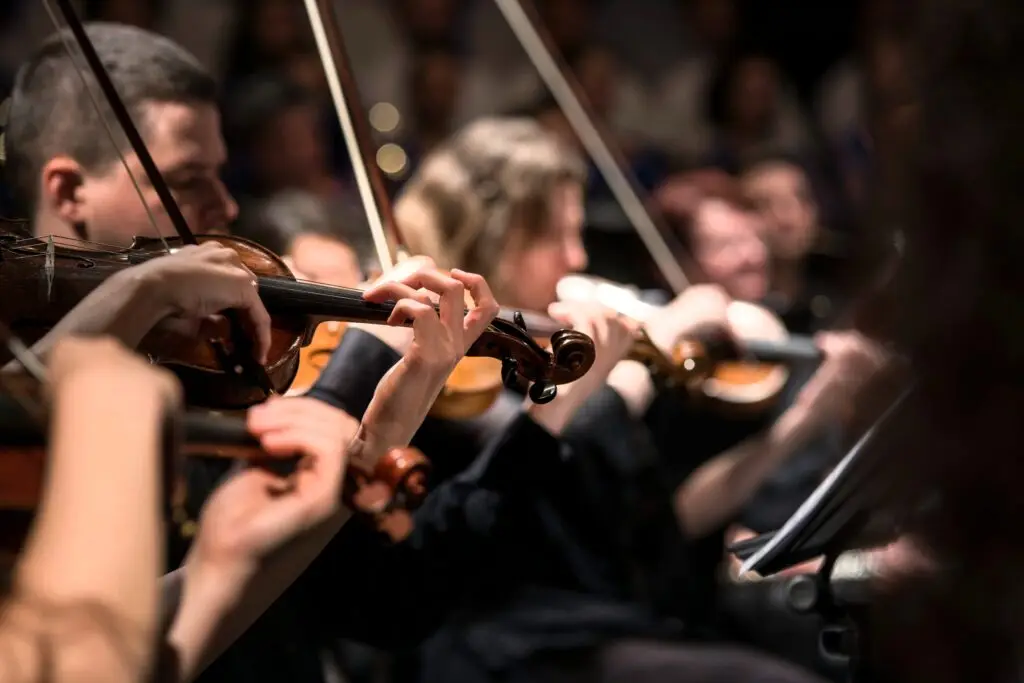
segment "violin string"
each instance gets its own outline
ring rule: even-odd
[[[0,335],[3,339],[4,346],[8,349],[14,358],[26,371],[34,379],[41,384],[45,383],[47,379],[46,369],[36,355],[4,324],[0,322]],[[0,371],[0,384],[29,415],[37,423],[45,423],[45,411],[36,398],[30,395],[23,386],[11,381],[7,372]]]
[[[131,183],[143,206],[149,220],[154,228],[166,251],[170,252],[170,247],[160,230],[153,212],[146,201],[139,182],[128,163],[125,155],[104,109],[96,95],[89,80],[86,76],[85,69],[79,61],[81,55],[76,54],[71,45],[69,38],[67,28],[62,26],[52,6],[51,0],[44,0],[43,4],[61,39],[62,44],[68,56],[74,65],[80,80],[99,118],[116,153],[128,175]]]

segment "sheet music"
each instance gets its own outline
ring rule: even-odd
[[[874,436],[881,425],[889,419],[912,391],[912,386],[903,392],[889,407],[881,417],[867,430],[840,462],[771,539],[743,563],[739,572],[741,576],[753,570],[767,557],[791,538],[815,513],[825,502],[839,482],[852,467],[861,453]]]

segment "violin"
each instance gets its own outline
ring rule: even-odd
[[[0,287],[6,294],[0,302],[0,315],[18,334],[32,341],[39,338],[104,280],[126,268],[166,253],[167,244],[173,250],[183,243],[175,239],[136,238],[130,247],[116,252],[101,252],[56,245],[53,241],[0,235]],[[395,304],[364,301],[361,290],[297,281],[282,258],[259,245],[241,238],[224,236],[196,236],[199,242],[214,240],[236,251],[243,262],[257,277],[259,293],[272,319],[272,343],[265,370],[273,391],[284,394],[298,373],[301,349],[312,341],[318,323],[329,320],[385,324]],[[267,394],[229,363],[234,337],[227,328],[213,332],[210,339],[187,338],[157,329],[143,340],[139,350],[173,371],[183,383],[185,399],[191,405],[221,410],[243,408],[265,400]],[[561,329],[550,338],[550,352],[514,323],[497,317],[474,343],[466,355],[492,358],[501,363],[504,377],[531,382],[530,394],[538,403],[552,399],[556,386],[575,381],[589,370],[595,358],[593,343],[585,334]]]
[[[47,433],[38,411],[28,412],[24,401],[3,394],[0,398],[0,513],[3,517],[5,532],[0,537],[0,552],[17,551],[24,536],[19,530],[25,528],[40,501],[47,462]],[[166,497],[168,519],[184,522],[185,481],[177,465],[184,458],[225,458],[243,461],[287,475],[299,460],[267,456],[262,450],[259,441],[250,434],[243,418],[190,409],[180,415],[169,415],[165,424]],[[418,507],[426,496],[426,478],[429,472],[429,461],[415,447],[394,448],[373,464],[351,460],[347,464],[342,501],[356,514],[399,541],[408,533],[408,512]],[[25,373],[3,373],[3,384],[18,396],[32,395],[39,381]],[[7,522],[13,522],[15,529],[9,528]]]
[[[774,405],[788,382],[790,374],[789,365],[801,363],[819,363],[822,359],[821,351],[810,337],[790,334],[781,320],[765,308],[748,302],[732,301],[727,312],[729,329],[743,347],[739,348],[728,339],[683,339],[668,354],[662,353],[644,333],[636,340],[629,357],[645,364],[668,386],[683,388],[706,407],[728,413],[756,414]],[[598,278],[572,274],[562,279],[558,286],[558,297],[564,301],[595,301],[642,323],[659,314],[661,308],[643,301],[630,289]]]
[[[336,112],[380,263],[383,268],[390,267],[405,248],[384,181],[376,162],[368,116],[359,103],[364,101],[360,96],[343,37],[335,15],[335,7],[331,0],[306,0],[305,4]],[[561,382],[548,381],[546,386],[491,353],[475,353],[471,351],[456,366],[432,407],[430,415],[447,419],[466,419],[482,414],[492,405],[504,386],[532,381],[528,394],[534,402],[543,403],[554,398],[554,386]],[[530,339],[519,319],[510,311],[505,310],[495,318],[495,327],[512,329],[529,340],[530,357],[525,360],[535,363],[538,352],[549,353],[574,365],[563,366],[563,370],[573,368],[571,373],[562,372],[561,376],[568,381],[578,380],[593,363],[592,343],[584,358],[575,354],[575,344],[586,335],[553,326],[542,340]],[[307,390],[316,380],[343,336],[344,327],[321,325],[301,356],[299,374],[291,390],[297,394]],[[395,245],[396,255],[391,252],[391,245]]]

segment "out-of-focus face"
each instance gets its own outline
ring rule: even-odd
[[[256,167],[254,171],[262,180],[265,191],[269,192],[286,189],[306,187],[311,178],[317,177],[326,166],[325,150],[327,146],[324,140],[319,113],[312,104],[290,107],[278,113],[273,122],[266,126],[266,133],[256,144],[253,155]]]
[[[613,55],[606,50],[596,49],[588,52],[579,62],[576,67],[576,76],[591,106],[599,113],[605,113],[610,110],[614,102],[618,66]]]
[[[86,172],[75,160],[65,156],[52,159],[42,169],[37,232],[74,237],[73,225],[83,225],[89,240],[114,245],[128,244],[133,236],[172,236],[177,235],[136,155],[130,152],[125,155],[126,166],[118,160],[93,173]],[[220,118],[216,108],[210,104],[152,103],[145,108],[143,131],[149,152],[168,185],[192,232],[205,234],[222,230],[237,217],[237,206],[220,179],[220,172],[226,160],[226,148],[220,132]],[[142,199],[133,182],[133,177],[139,183]]]
[[[424,56],[420,68],[419,80],[415,94],[419,112],[433,124],[447,124],[453,116],[457,104],[461,70],[457,59],[451,55],[434,53]]]
[[[567,182],[552,189],[550,224],[541,234],[528,237],[519,232],[512,234],[498,269],[503,304],[543,313],[557,298],[557,284],[566,275],[586,269],[587,256],[582,239],[584,208],[582,188],[577,183]]]
[[[757,216],[718,199],[705,199],[698,206],[691,229],[693,256],[710,281],[721,286],[734,298],[747,301],[758,301],[768,294],[767,250],[759,235]]]
[[[799,261],[807,255],[819,237],[818,210],[807,176],[801,168],[792,164],[775,162],[755,167],[746,173],[742,180],[743,190],[761,216],[762,236],[773,258],[788,261]]]
[[[763,128],[770,123],[775,114],[778,100],[779,80],[777,69],[773,62],[765,58],[758,57],[745,59],[736,69],[733,81],[730,86],[729,105],[732,123],[743,130],[755,131]]]
[[[296,272],[301,274],[302,278],[316,282],[345,287],[356,287],[362,280],[362,272],[354,250],[341,240],[317,234],[303,234],[296,238],[292,244],[289,256]]]

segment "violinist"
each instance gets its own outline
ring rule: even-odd
[[[836,315],[831,309],[816,317],[806,310],[816,303],[811,299],[805,308],[796,303],[793,282],[776,280],[771,263],[805,260],[814,241],[813,205],[799,208],[798,226],[781,225],[773,215],[781,210],[768,206],[761,176],[749,176],[747,189],[755,198],[753,205],[737,181],[722,171],[706,169],[676,177],[661,188],[655,198],[706,278],[739,299],[776,303],[777,311],[794,333],[814,334]],[[820,366],[795,366],[778,411],[756,420],[733,420],[715,425],[701,420],[707,456],[720,452],[749,436],[756,442],[758,433],[772,423],[778,428],[794,420],[807,426],[809,441],[781,458],[773,458],[773,464],[762,472],[754,486],[734,487],[746,491],[744,523],[760,532],[778,528],[815,487],[826,470],[843,453],[841,434],[831,427],[846,410],[838,408],[854,395],[856,387],[882,362],[884,354],[855,331],[828,332],[819,338],[827,360]],[[770,296],[783,287],[787,296]],[[796,479],[786,482],[776,480],[790,475]]]
[[[659,680],[658,675],[711,680],[728,672],[745,680],[801,680],[802,673],[743,652],[691,649],[675,640],[690,633],[668,618],[700,613],[698,604],[679,596],[679,585],[690,581],[696,562],[684,534],[694,534],[687,516],[709,527],[727,520],[738,507],[732,488],[747,472],[723,475],[700,490],[715,490],[724,503],[714,500],[702,518],[686,507],[679,522],[652,433],[663,428],[677,440],[666,456],[688,448],[687,435],[670,430],[684,406],[668,392],[659,392],[645,366],[624,359],[631,344],[616,345],[604,385],[594,392],[565,427],[564,440],[571,452],[558,496],[534,500],[527,511],[536,527],[533,545],[516,559],[516,570],[491,583],[474,608],[468,609],[426,644],[421,653],[421,680],[487,681],[519,677],[532,680]],[[431,256],[443,267],[475,268],[488,277],[502,301],[585,325],[594,314],[582,306],[555,304],[557,284],[563,276],[585,267],[587,256],[581,241],[583,165],[576,155],[534,122],[526,119],[487,119],[470,124],[426,157],[395,203],[396,218],[410,251]],[[686,334],[724,329],[727,297],[714,287],[696,287],[684,293],[648,324],[647,333],[666,350]],[[778,458],[797,430],[794,424],[771,458]],[[664,424],[647,423],[652,413],[664,415]],[[445,454],[429,451],[436,462]]]
[[[765,300],[783,319],[788,329],[801,334],[814,333],[831,325],[840,313],[843,302],[836,287],[836,273],[842,270],[838,243],[822,224],[822,211],[808,174],[798,162],[781,156],[767,156],[749,165],[739,178],[743,194],[760,219],[756,222],[768,251],[770,291]]]
[[[318,648],[341,636],[391,648],[419,641],[440,623],[481,580],[498,570],[526,535],[516,523],[522,503],[554,483],[563,464],[560,443],[554,438],[594,384],[585,382],[543,406],[534,406],[499,429],[462,477],[433,489],[418,513],[408,542],[395,546],[357,524],[346,524],[289,591],[207,672],[212,680],[318,680],[323,674]],[[7,133],[10,172],[32,215],[34,233],[124,245],[137,234],[168,233],[167,218],[131,151],[120,150],[142,184],[143,201],[156,217],[155,228],[133,194],[132,182],[114,150],[100,144],[105,128],[95,114],[74,62],[64,53],[60,36],[52,36],[23,67],[17,81]],[[422,402],[432,400],[448,372],[437,374],[437,363],[423,363],[422,353],[450,367],[465,350],[452,339],[472,340],[494,304],[483,282],[467,273],[461,281],[437,272],[428,261],[411,261],[378,285],[375,296],[405,300],[418,321],[434,322],[427,330],[389,328],[350,330],[324,376],[306,401],[288,399],[273,410],[306,412],[314,399],[328,402],[356,418],[371,420],[374,390],[386,375],[385,387],[398,382],[418,408],[379,415],[390,436],[408,438],[418,422]],[[168,181],[191,227],[200,234],[219,229],[235,216],[236,206],[217,175],[225,159],[212,79],[189,54],[168,40],[139,29],[95,23],[86,29]],[[253,290],[252,276],[215,245],[185,249],[146,262],[152,278],[139,278],[140,267],[128,269],[119,286],[105,285],[106,295],[90,297],[58,332],[132,329],[131,342],[163,312],[190,320],[229,307],[245,307]],[[465,289],[484,293],[465,321],[441,319],[424,305],[423,286],[445,301],[462,301]],[[189,462],[190,507],[194,513],[224,472]],[[175,301],[169,308],[145,311],[146,297],[127,296],[135,279],[145,295]],[[168,276],[185,267],[208,274],[202,288]],[[257,300],[248,317],[260,339],[265,312]],[[188,571],[167,578],[166,587],[180,589],[182,577],[188,593]],[[288,581],[257,592],[271,602]],[[209,657],[196,657],[184,676],[195,675]],[[234,298],[221,294],[211,283],[223,280]],[[376,339],[391,330],[390,347]]]
[[[402,380],[380,387],[362,424],[325,403],[311,399],[277,400],[250,409],[247,424],[268,457],[304,456],[302,464],[287,478],[255,465],[237,470],[206,502],[193,548],[178,576],[185,575],[178,607],[158,623],[159,570],[163,563],[160,511],[166,458],[175,454],[160,452],[167,417],[179,404],[182,390],[172,376],[108,340],[68,340],[59,341],[50,357],[51,451],[43,501],[0,622],[4,671],[20,670],[28,682],[46,667],[59,681],[86,678],[137,681],[157,667],[161,680],[188,680],[254,620],[314,557],[351,513],[340,505],[347,460],[379,457],[391,444],[406,443],[415,427],[415,417],[429,408],[429,383],[417,391],[416,371],[406,364],[426,368],[436,390],[453,358],[432,350],[403,359]],[[165,654],[154,664],[152,643],[167,628]],[[32,650],[40,642],[47,642],[47,652]],[[128,400],[128,409],[116,404]]]

